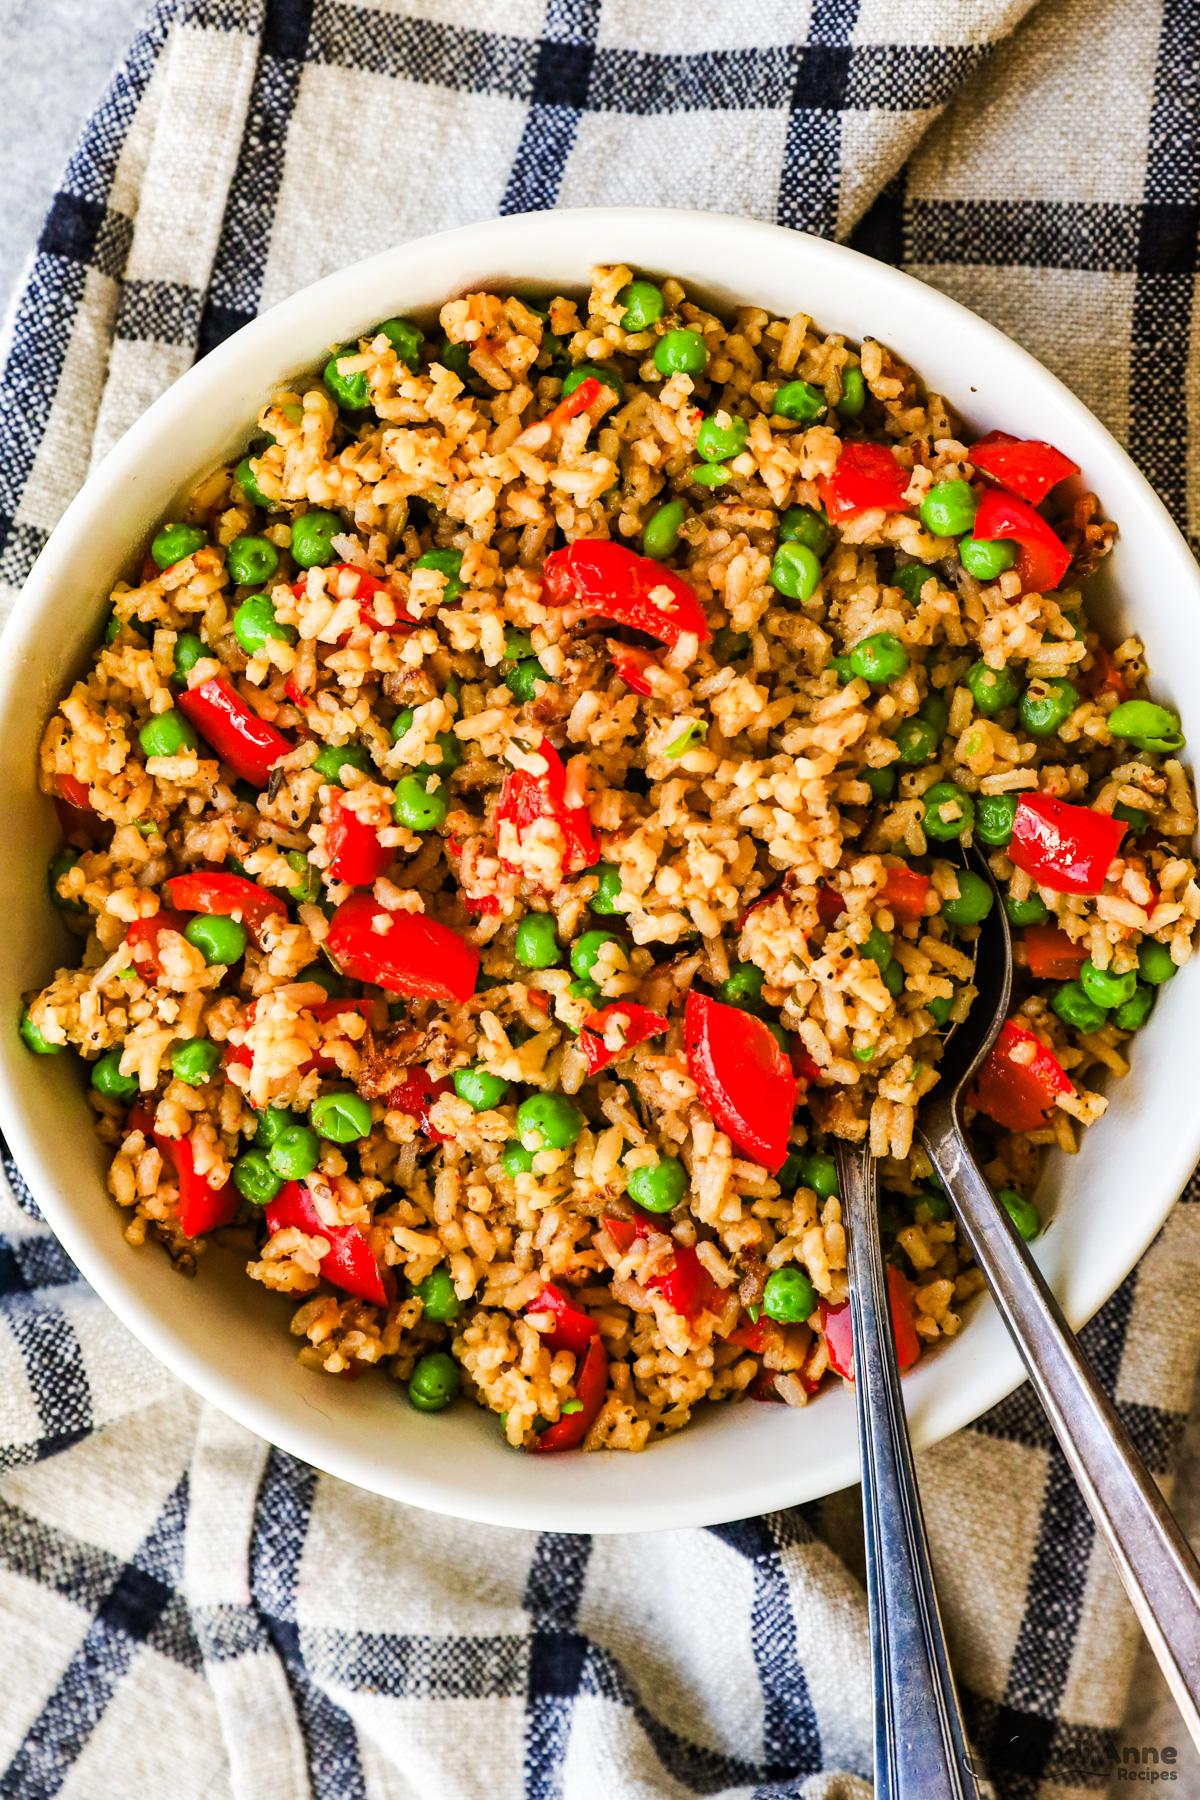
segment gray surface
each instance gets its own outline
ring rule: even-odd
[[[0,110],[0,189],[5,199],[0,211],[0,318],[4,314],[26,259],[33,248],[52,193],[84,119],[97,103],[145,8],[146,0],[0,0],[0,33],[5,79],[4,103]]]

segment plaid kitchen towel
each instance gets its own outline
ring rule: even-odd
[[[1193,324],[1200,177],[1198,0],[516,0],[158,0],[67,169],[7,331],[0,413],[0,579],[10,597],[89,467],[184,367],[265,305],[385,244],[499,212],[636,200],[736,211],[843,238],[930,281],[997,322],[1058,372],[1130,447],[1195,541],[1200,364]],[[383,1501],[313,1472],[206,1408],[156,1365],[77,1278],[10,1164],[0,1197],[0,1606],[7,1674],[0,1691],[0,1796],[273,1800],[780,1800],[864,1797],[870,1770],[870,1670],[853,1495],[708,1531],[594,1539],[473,1527]],[[1131,1613],[1034,1400],[1024,1390],[920,1461],[942,1599],[975,1743],[999,1796],[1067,1800],[1106,1791],[1137,1642]],[[1200,1206],[1184,1203],[1141,1264],[1083,1336],[1154,1471],[1169,1477],[1200,1348]],[[1200,1769],[1179,1731],[1151,1748],[1198,1795]]]

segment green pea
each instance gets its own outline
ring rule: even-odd
[[[895,793],[897,785],[897,775],[893,765],[878,769],[867,767],[859,770],[859,778],[867,784],[876,800],[890,799]]]
[[[175,677],[185,685],[188,675],[197,662],[211,654],[210,650],[197,635],[185,632],[178,635],[174,650],[174,665]]]
[[[172,523],[162,528],[153,539],[151,546],[151,555],[160,570],[165,570],[189,556],[193,555],[208,543],[208,534],[198,526],[182,523]]]
[[[1026,688],[1019,701],[1018,714],[1021,725],[1034,738],[1044,738],[1053,735],[1079,703],[1079,694],[1073,685],[1064,678],[1040,679]],[[1035,694],[1035,686],[1043,691]]]
[[[576,980],[571,983],[568,992],[570,997],[577,1000],[586,1000],[593,1008],[601,998],[601,991],[599,985],[589,978],[585,977]]]
[[[286,1109],[268,1106],[256,1117],[254,1136],[256,1147],[270,1149],[279,1139],[285,1131],[296,1127],[299,1123],[297,1115]]]
[[[1143,834],[1149,826],[1151,815],[1140,809],[1132,808],[1119,801],[1113,808],[1113,817],[1127,824],[1131,835],[1137,837]]]
[[[1019,1193],[1010,1189],[1001,1189],[997,1195],[998,1200],[1008,1214],[1022,1239],[1026,1241],[1031,1241],[1036,1238],[1040,1229],[1040,1217],[1036,1207]]]
[[[938,996],[925,1000],[924,1007],[934,1019],[939,1028],[945,1027],[954,1004],[954,996]]]
[[[320,1142],[316,1131],[308,1126],[290,1125],[281,1130],[269,1147],[269,1161],[273,1172],[287,1180],[302,1180],[317,1167],[320,1159]]]
[[[872,927],[868,936],[859,949],[860,958],[874,961],[881,976],[893,960],[892,940],[878,927]]]
[[[1086,994],[1094,1003],[1107,1011],[1120,1007],[1132,999],[1137,987],[1137,972],[1132,970],[1122,975],[1116,975],[1110,970],[1099,970],[1089,958],[1082,966],[1079,979]]]
[[[593,912],[602,915],[610,915],[617,914],[619,910],[616,903],[623,891],[620,869],[613,865],[600,863],[597,889],[589,904]]]
[[[186,749],[197,749],[199,740],[195,729],[182,713],[173,709],[151,717],[139,730],[139,741],[146,758],[176,756]]]
[[[1134,1031],[1140,1028],[1152,1011],[1155,1003],[1156,996],[1153,988],[1138,984],[1132,997],[1114,1011],[1113,1020],[1120,1030],[1127,1031]]]
[[[767,1279],[763,1292],[763,1308],[769,1318],[784,1324],[805,1322],[816,1308],[817,1298],[812,1282],[806,1273],[793,1265],[775,1270]]]
[[[850,662],[855,674],[875,684],[886,684],[901,678],[910,666],[906,648],[893,634],[885,632],[872,635],[860,641],[850,652]]]
[[[810,423],[824,418],[827,408],[825,397],[821,391],[803,380],[794,380],[779,388],[772,403],[772,414],[797,422]]]
[[[413,372],[419,367],[421,352],[425,340],[423,331],[408,319],[394,316],[377,325],[371,334],[372,338],[381,335],[386,337],[394,350],[398,361]]]
[[[923,1207],[933,1222],[942,1223],[948,1222],[952,1216],[952,1209],[949,1201],[942,1192],[934,1190],[921,1190],[913,1198],[915,1211]]]
[[[775,552],[769,576],[770,583],[785,597],[804,602],[811,598],[822,578],[821,564],[815,552],[803,544],[792,539],[779,545]]]
[[[1145,752],[1171,754],[1184,746],[1184,739],[1178,715],[1166,708],[1141,700],[1130,700],[1119,705],[1107,718],[1111,736],[1131,741]]]
[[[1039,896],[1035,892],[1021,902],[1006,896],[1004,903],[1004,907],[1010,925],[1017,928],[1045,923],[1049,917],[1049,910]]]
[[[968,669],[965,680],[980,714],[989,718],[1016,704],[1021,694],[1020,685],[1008,665],[999,670],[992,669],[982,658]]]
[[[468,380],[472,373],[470,361],[470,346],[465,343],[452,343],[447,337],[442,338],[437,360],[442,366],[450,370],[464,382]]]
[[[747,447],[749,426],[746,419],[732,415],[727,426],[720,425],[714,415],[705,419],[698,430],[696,441],[696,450],[700,457],[711,464],[734,459]]]
[[[743,659],[749,654],[751,647],[751,640],[748,634],[734,631],[730,626],[724,626],[719,629],[712,640],[712,653],[715,660],[723,666]]]
[[[518,961],[527,968],[539,969],[557,966],[562,962],[562,950],[557,938],[556,922],[551,914],[540,912],[529,912],[521,921],[517,929],[515,941],[515,954]]]
[[[504,678],[505,684],[519,702],[531,702],[537,698],[537,683],[549,683],[550,679],[538,658],[529,658],[517,664]]]
[[[356,1093],[340,1092],[321,1096],[311,1105],[310,1116],[313,1129],[323,1138],[341,1144],[359,1141],[370,1135],[372,1121],[370,1103]]]
[[[1051,1008],[1064,1023],[1085,1034],[1094,1033],[1106,1023],[1106,1011],[1090,998],[1078,980],[1060,985],[1049,1001]]]
[[[272,1170],[267,1154],[259,1149],[253,1149],[243,1154],[234,1164],[232,1172],[232,1181],[245,1200],[256,1206],[263,1207],[275,1198],[283,1184],[282,1179]]]
[[[812,550],[817,557],[823,559],[833,543],[833,532],[826,519],[820,512],[808,506],[798,505],[790,508],[780,517],[778,532],[779,543],[796,542]]]
[[[708,362],[708,353],[703,337],[694,331],[675,327],[660,338],[653,355],[655,367],[662,376],[668,377],[676,373],[695,375],[703,372]]]
[[[139,1092],[140,1084],[137,1075],[124,1075],[120,1072],[121,1048],[116,1048],[100,1057],[91,1067],[91,1086],[102,1096],[118,1099],[130,1099]]]
[[[564,400],[588,379],[593,379],[610,388],[616,395],[619,403],[623,402],[625,393],[624,384],[621,377],[617,371],[607,366],[584,363],[575,366],[562,382],[561,396]]]
[[[1168,948],[1155,939],[1148,938],[1143,940],[1138,949],[1138,963],[1142,980],[1156,987],[1173,978],[1177,971],[1177,967]]]
[[[1017,796],[1010,794],[980,795],[975,802],[976,810],[975,831],[981,842],[993,847],[1002,847],[1010,843],[1018,801]]]
[[[221,1061],[221,1051],[218,1045],[206,1040],[194,1039],[176,1048],[171,1056],[171,1067],[173,1075],[187,1084],[196,1087],[203,1086],[213,1075]]]
[[[278,621],[273,604],[265,594],[256,594],[247,597],[235,611],[233,623],[236,639],[249,656],[254,656],[261,652],[268,641],[296,642],[297,634],[294,628],[282,624]]]
[[[465,584],[460,578],[463,556],[461,551],[451,548],[430,550],[417,558],[413,565],[413,569],[433,569],[442,573],[446,578],[443,589],[442,598],[444,603],[453,603],[465,590]]]
[[[52,903],[61,910],[79,916],[87,910],[78,901],[65,899],[60,895],[58,885],[61,878],[77,865],[80,859],[80,852],[68,847],[50,862],[47,873],[47,882]]]
[[[695,483],[704,487],[713,488],[730,483],[733,479],[733,472],[725,463],[707,464],[702,462],[689,469],[688,478]]]
[[[423,831],[436,829],[445,823],[449,810],[447,792],[444,782],[432,791],[426,789],[425,780],[415,774],[401,778],[394,791],[393,816],[397,824],[414,831]]]
[[[616,300],[626,309],[620,321],[621,327],[625,332],[636,333],[645,331],[663,316],[664,300],[660,289],[650,282],[638,279],[628,284],[617,293]]]
[[[492,1110],[500,1105],[509,1090],[510,1083],[480,1067],[468,1067],[455,1072],[453,1082],[457,1096],[465,1101],[477,1112]]]
[[[961,540],[958,547],[960,559],[965,570],[979,582],[995,581],[1000,575],[1013,566],[1016,559],[1016,547],[1012,542],[1004,540],[986,540],[967,537]]]
[[[296,980],[303,982],[310,982],[319,985],[330,999],[343,999],[347,997],[347,984],[334,969],[323,963],[315,963],[302,970]]]
[[[949,724],[950,708],[941,690],[934,689],[929,693],[920,706],[918,715],[928,723],[936,734],[939,742],[945,737]]]
[[[438,1265],[413,1290],[416,1297],[421,1299],[426,1317],[437,1323],[449,1323],[458,1318],[464,1307],[457,1294],[452,1277],[445,1265]]]
[[[963,480],[937,482],[929,490],[919,509],[921,521],[932,534],[938,537],[960,537],[971,529],[978,509],[978,501],[969,483]]]
[[[892,961],[881,972],[881,978],[886,988],[893,998],[898,998],[903,990],[905,983],[905,974],[903,968],[898,962]]]
[[[517,1111],[516,1122],[519,1139],[525,1149],[535,1153],[547,1149],[567,1149],[575,1142],[583,1128],[584,1117],[568,1099],[558,1093],[537,1093],[523,1101]]]
[[[786,1194],[793,1193],[800,1184],[802,1177],[804,1159],[800,1152],[793,1150],[788,1153],[783,1165],[774,1177],[782,1192]]]
[[[459,1367],[446,1352],[432,1352],[421,1357],[416,1364],[409,1382],[408,1395],[410,1403],[415,1409],[427,1412],[437,1412],[448,1408],[458,1395],[461,1385],[461,1373]]]
[[[833,1157],[814,1152],[805,1159],[802,1175],[803,1185],[810,1188],[821,1198],[839,1197],[839,1186],[836,1162]]]
[[[965,926],[981,923],[991,912],[995,897],[994,890],[989,882],[971,870],[961,870],[957,876],[959,891],[959,898],[943,900],[941,907],[942,918],[948,923],[955,926]]]
[[[918,766],[930,760],[937,752],[939,746],[936,732],[928,722],[918,717],[905,720],[897,729],[894,740],[899,751],[899,761],[906,766]]]
[[[513,1179],[518,1173],[531,1173],[533,1168],[533,1152],[527,1149],[515,1138],[507,1144],[501,1160],[504,1172]]]
[[[603,946],[609,943],[621,944],[622,940],[616,933],[602,929],[593,929],[583,934],[571,947],[570,956],[571,968],[578,978],[590,978],[598,955]]]
[[[899,587],[910,604],[916,606],[919,602],[924,587],[930,579],[937,580],[937,572],[927,565],[918,562],[914,562],[896,570],[893,575],[892,584]]]
[[[297,882],[286,889],[287,895],[298,904],[309,904],[316,900],[320,892],[320,879],[318,871],[308,860],[304,852],[298,851],[287,851],[284,856],[288,864],[298,877]]]
[[[273,543],[267,538],[246,535],[233,540],[227,550],[227,570],[238,585],[258,585],[269,579],[278,569],[278,553]]]
[[[974,802],[963,789],[948,780],[932,784],[923,797],[923,824],[927,836],[938,841],[950,841],[960,837],[973,827],[975,816]]]
[[[29,1011],[25,1010],[22,1014],[19,1026],[20,1035],[31,1050],[40,1055],[51,1055],[60,1053],[66,1046],[62,1044],[50,1042],[31,1018]]]
[[[340,358],[359,355],[358,345],[348,343],[341,346],[328,360],[323,371],[323,381],[341,409],[353,412],[366,410],[371,404],[370,385],[367,370],[359,370],[345,374],[339,373],[337,364]]]
[[[860,366],[848,365],[842,369],[842,397],[837,404],[836,410],[842,416],[847,418],[860,416],[864,408],[866,397],[866,385]]]
[[[763,971],[752,963],[738,962],[732,966],[729,976],[717,987],[717,996],[722,1002],[746,1010],[756,1011],[760,1005],[764,976]]]
[[[505,656],[506,660],[519,661],[536,655],[531,636],[528,632],[507,628],[504,633]],[[411,718],[411,708],[408,714]]]
[[[674,500],[664,504],[653,513],[643,529],[642,546],[644,554],[656,560],[662,560],[671,555],[677,547],[680,531],[686,516],[685,504],[680,500]]]
[[[233,965],[244,955],[248,942],[248,933],[245,926],[233,918],[216,914],[195,916],[188,923],[183,934],[189,943],[201,951],[207,965]]]
[[[271,500],[260,488],[255,478],[250,456],[246,456],[238,463],[235,473],[235,478],[244,495],[254,505],[263,509],[269,509],[278,503]]]
[[[314,509],[294,518],[292,526],[291,553],[295,562],[302,568],[323,567],[337,560],[332,538],[344,534],[347,528],[338,514],[327,509]]]
[[[681,1200],[689,1184],[688,1173],[680,1160],[663,1157],[656,1165],[637,1168],[630,1172],[627,1183],[627,1196],[635,1204],[647,1211],[658,1214],[670,1212]]]
[[[105,645],[113,645],[122,627],[129,632],[144,645],[147,638],[152,632],[153,627],[141,623],[136,617],[122,622],[114,611],[111,615],[105,633]]]
[[[366,775],[374,774],[374,766],[366,750],[356,742],[340,746],[326,746],[316,757],[310,767],[321,775],[325,783],[333,785],[344,785],[342,772],[347,766]]]

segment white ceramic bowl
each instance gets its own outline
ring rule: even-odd
[[[21,991],[41,986],[63,954],[66,935],[47,899],[44,870],[58,843],[53,811],[34,785],[35,752],[47,715],[95,646],[112,581],[131,566],[154,526],[205,470],[245,444],[260,404],[284,378],[317,366],[331,345],[392,314],[434,309],[447,297],[497,282],[537,292],[586,289],[591,265],[623,261],[661,277],[672,273],[716,303],[754,302],[785,316],[803,308],[825,329],[882,339],[956,406],[971,426],[1048,439],[1076,460],[1121,530],[1091,603],[1112,641],[1135,628],[1146,642],[1158,692],[1181,711],[1189,737],[1200,735],[1200,574],[1167,512],[1124,452],[1067,389],[997,330],[919,282],[840,246],[762,223],[683,211],[615,208],[536,214],[470,226],[379,254],[294,296],[217,348],[152,406],[85,485],[41,554],[0,643],[0,764],[6,772],[0,915],[7,919],[0,1016],[15,1020]],[[626,1531],[714,1523],[799,1502],[854,1482],[858,1471],[852,1396],[831,1390],[803,1411],[755,1405],[699,1407],[693,1424],[647,1454],[526,1458],[505,1448],[494,1418],[466,1404],[439,1418],[418,1414],[385,1378],[346,1384],[300,1368],[286,1322],[291,1307],[246,1279],[237,1258],[210,1252],[195,1282],[181,1281],[158,1248],[129,1249],[104,1184],[104,1155],[92,1132],[78,1059],[29,1056],[11,1027],[0,1033],[0,1123],[46,1217],[88,1280],[130,1329],[189,1385],[262,1436],[343,1479],[407,1502],[491,1523],[540,1529]],[[1191,965],[1163,992],[1104,1120],[1086,1134],[1080,1156],[1053,1161],[1042,1197],[1055,1214],[1035,1253],[1076,1326],[1091,1316],[1128,1272],[1160,1226],[1200,1153],[1191,1043],[1200,974]],[[1021,1366],[989,1301],[958,1338],[923,1360],[904,1383],[916,1443],[929,1444],[973,1419],[1016,1385]]]

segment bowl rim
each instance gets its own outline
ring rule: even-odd
[[[355,316],[357,290],[368,292],[391,271],[402,284],[405,265],[454,253],[465,270],[547,251],[554,230],[585,227],[598,241],[661,228],[665,244],[678,229],[720,231],[730,248],[730,268],[752,269],[756,245],[784,240],[795,250],[797,285],[808,269],[822,269],[886,296],[917,289],[929,329],[964,334],[1054,397],[1119,483],[1125,516],[1136,505],[1159,541],[1167,575],[1200,602],[1200,568],[1166,507],[1121,445],[1080,400],[1034,356],[962,304],[906,273],[837,243],[762,221],[689,209],[615,206],[522,214],[465,225],[390,247],[299,290],[241,328],[180,376],[136,421],[86,480],[55,526],[21,589],[0,643],[0,715],[18,699],[22,647],[44,629],[46,573],[61,565],[89,517],[132,478],[164,428],[179,430],[194,397],[211,390],[253,354],[272,372],[262,391],[302,365],[284,365],[273,346],[315,316]],[[0,1123],[22,1174],[51,1228],[102,1300],[148,1349],[186,1384],[258,1435],[328,1473],[409,1503],[485,1523],[541,1529],[607,1531],[705,1525],[789,1506],[858,1480],[857,1446],[848,1440],[840,1455],[826,1456],[818,1478],[790,1466],[756,1480],[739,1503],[714,1505],[700,1492],[659,1502],[652,1491],[616,1521],[587,1501],[550,1502],[536,1512],[488,1492],[484,1471],[474,1493],[415,1468],[387,1479],[351,1442],[336,1447],[280,1415],[268,1395],[218,1373],[94,1251],[76,1208],[42,1168],[39,1143],[17,1100],[11,1079],[0,1080]],[[1165,1148],[1155,1172],[1156,1203],[1143,1211],[1118,1252],[1051,1275],[1070,1320],[1078,1328],[1107,1300],[1154,1239],[1200,1155],[1200,1108]],[[989,1377],[921,1405],[913,1422],[913,1441],[919,1449],[962,1427],[1002,1400],[1025,1377],[1016,1351],[1007,1341],[989,1363]],[[490,278],[512,288],[539,286],[534,274]],[[1056,1261],[1049,1231],[1038,1253],[1048,1274]],[[4,1059],[23,1054],[6,1040],[2,1037]]]

